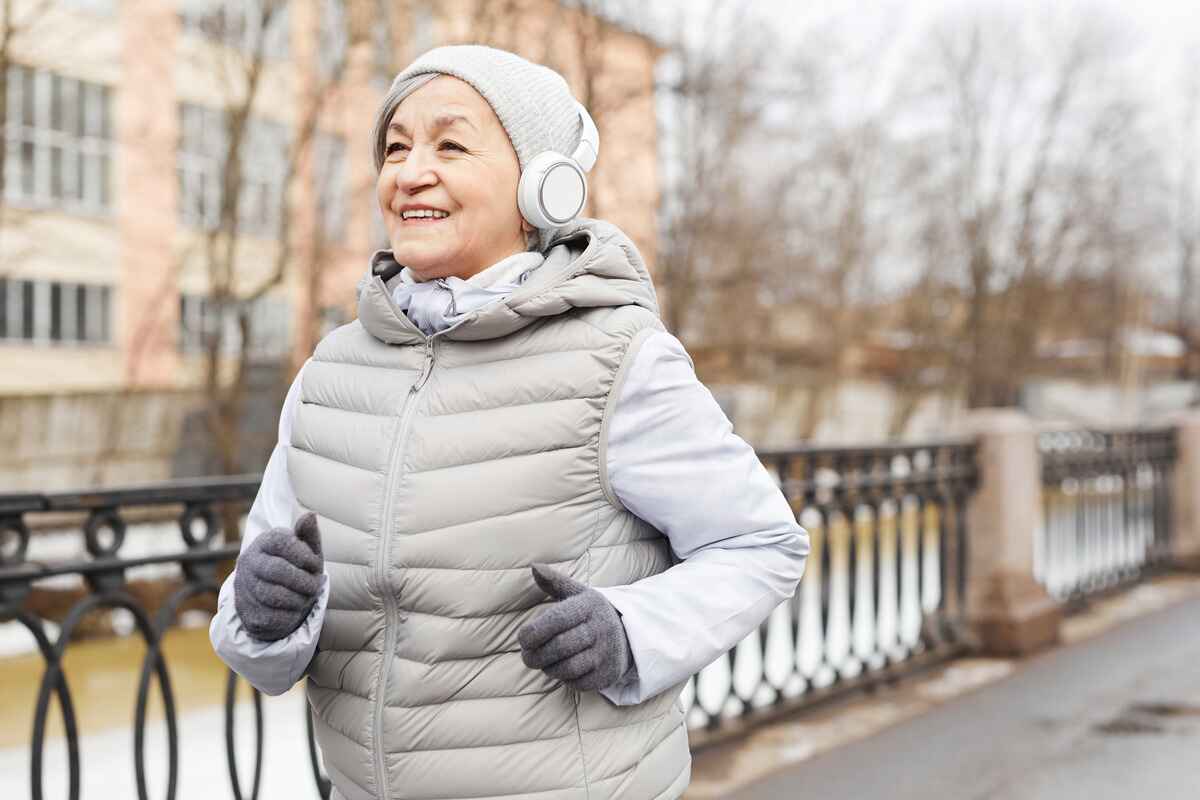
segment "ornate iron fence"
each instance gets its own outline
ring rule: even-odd
[[[744,726],[839,693],[890,680],[961,652],[965,646],[966,506],[977,480],[974,445],[962,441],[848,449],[808,448],[760,452],[761,461],[772,471],[810,537],[811,549],[805,575],[794,598],[780,606],[760,629],[695,677],[684,692],[695,746],[702,746]]]
[[[149,487],[46,495],[0,496],[0,621],[19,621],[33,636],[45,666],[36,693],[30,756],[30,783],[33,800],[44,797],[44,755],[52,697],[58,701],[66,741],[68,797],[77,800],[80,795],[81,758],[77,715],[63,659],[86,614],[99,609],[126,609],[146,647],[138,680],[132,730],[136,787],[140,800],[148,798],[146,754],[147,710],[154,680],[165,717],[168,756],[165,798],[175,797],[179,767],[180,738],[170,672],[161,648],[163,637],[184,602],[199,595],[217,594],[219,564],[237,556],[238,545],[221,543],[222,519],[236,518],[257,492],[257,477],[179,482]],[[239,763],[234,747],[235,699],[238,677],[230,670],[224,696],[226,753],[233,798],[258,797],[262,765],[262,711],[259,693],[252,691],[256,725],[255,760],[252,772]],[[62,522],[83,517],[79,531],[87,556],[50,562],[29,560],[30,522],[50,515]],[[122,555],[130,516],[167,512],[177,510],[178,546],[164,552],[134,557]],[[67,610],[56,638],[52,640],[45,621],[29,609],[29,599],[37,584],[72,576],[83,579],[88,590]],[[176,565],[182,579],[153,613],[130,589],[128,572],[156,565]],[[329,781],[322,775],[310,727],[309,744],[313,773],[320,796],[329,797]],[[249,789],[244,787],[247,775],[252,775]]]
[[[894,679],[915,667],[959,653],[964,642],[965,506],[977,478],[972,444],[937,444],[853,449],[811,448],[761,453],[811,537],[810,563],[796,598],[780,606],[762,628],[689,682],[684,698],[697,747],[737,727],[730,720],[755,721],[846,689]],[[36,692],[29,775],[34,799],[43,798],[44,752],[52,698],[58,701],[66,742],[69,798],[79,798],[81,757],[76,712],[62,660],[84,616],[98,608],[127,609],[147,647],[138,679],[133,731],[137,797],[147,798],[146,723],[153,681],[163,706],[167,737],[166,798],[175,796],[180,748],[176,703],[161,642],[185,600],[219,591],[219,565],[237,556],[237,545],[222,542],[221,529],[240,517],[257,491],[257,477],[170,483],[148,487],[68,494],[0,496],[0,621],[19,621],[35,639],[45,667]],[[262,699],[252,686],[255,765],[239,764],[234,737],[238,676],[229,671],[223,700],[227,768],[234,798],[257,798],[262,770]],[[30,523],[54,515],[75,524],[87,555],[50,562],[29,560]],[[177,513],[178,543],[150,556],[122,554],[129,518],[154,510]],[[28,599],[36,584],[64,576],[82,577],[88,590],[67,610],[57,637],[52,638],[43,619],[29,609]],[[152,565],[176,565],[181,579],[156,610],[148,608],[130,591],[128,572]],[[319,794],[330,796],[308,719],[308,754]]]
[[[1078,430],[1044,432],[1039,435],[1045,518],[1035,542],[1035,575],[1054,598],[1071,602],[1127,583],[1169,562],[1171,550],[1171,485],[1177,450],[1174,429],[1100,431]]]

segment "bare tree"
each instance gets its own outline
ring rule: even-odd
[[[926,199],[936,194],[943,200],[917,212],[935,216],[924,227],[950,238],[949,247],[938,248],[939,256],[951,249],[962,270],[966,309],[961,336],[965,344],[953,363],[970,406],[1011,405],[1017,401],[1019,388],[1034,366],[1045,321],[1067,312],[1070,297],[1047,289],[1073,273],[1110,269],[1118,251],[1128,271],[1144,251],[1137,248],[1148,220],[1135,214],[1137,202],[1128,185],[1146,179],[1145,152],[1138,138],[1138,108],[1108,59],[1116,38],[1106,19],[1094,16],[1065,31],[1004,15],[977,12],[942,23],[924,44],[923,87],[915,96],[914,114],[941,121],[931,130],[922,130],[923,146],[941,154],[936,164],[928,160]]]
[[[207,427],[215,446],[218,468],[226,474],[240,471],[243,452],[240,435],[248,378],[256,344],[255,313],[257,301],[284,283],[290,269],[303,269],[304,301],[317,303],[316,277],[327,252],[320,224],[298,230],[297,195],[313,175],[312,145],[345,70],[347,53],[362,37],[364,13],[353,0],[320,0],[317,5],[324,37],[332,37],[314,47],[318,62],[296,65],[300,77],[293,87],[294,112],[279,164],[274,197],[252,196],[245,174],[255,112],[262,102],[260,94],[272,55],[270,36],[288,36],[278,28],[286,22],[287,0],[262,0],[246,8],[248,34],[242,47],[213,48],[207,66],[223,95],[221,151],[218,155],[220,192],[216,220],[204,229],[200,242],[200,258],[207,276],[206,302],[212,322],[203,329],[204,377]],[[245,240],[243,204],[251,198],[274,209],[273,250],[268,270],[251,269],[242,253]],[[226,31],[218,29],[211,32],[217,40],[227,39]],[[313,237],[305,247],[297,249],[306,231]],[[214,25],[227,21],[225,17],[214,17]],[[311,321],[312,313],[299,315]]]
[[[1178,251],[1178,271],[1179,293],[1176,313],[1178,334],[1183,344],[1183,353],[1180,361],[1179,378],[1185,380],[1200,379],[1200,303],[1197,298],[1200,288],[1197,282],[1197,249],[1200,242],[1200,166],[1197,162],[1198,139],[1200,131],[1200,48],[1186,57],[1183,84],[1184,93],[1176,208],[1173,222]]]
[[[673,47],[659,79],[662,170],[660,213],[661,251],[655,276],[663,297],[665,324],[693,348],[736,348],[739,337],[744,348],[764,318],[754,313],[773,284],[769,270],[778,268],[785,238],[779,226],[780,193],[787,190],[791,179],[785,174],[770,174],[752,165],[768,146],[767,112],[772,93],[757,79],[765,73],[768,48],[753,44],[769,34],[741,3],[716,3],[711,6],[704,24],[692,26],[683,16],[675,23]],[[727,315],[738,318],[738,325],[726,324]],[[731,353],[727,361],[739,360]]]

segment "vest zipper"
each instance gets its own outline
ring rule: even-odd
[[[376,575],[385,608],[385,635],[379,684],[374,713],[374,730],[376,785],[381,791],[379,800],[386,800],[391,796],[387,786],[382,737],[383,718],[390,665],[396,638],[396,600],[388,580],[392,509],[396,485],[400,477],[398,471],[408,427],[418,397],[433,369],[435,358],[432,338],[426,338],[425,357],[421,372],[405,397],[396,436],[393,440],[389,457],[386,488],[381,518],[379,551],[377,560]]]

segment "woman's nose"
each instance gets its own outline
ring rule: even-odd
[[[399,190],[408,194],[412,194],[437,183],[437,178],[425,148],[416,147],[411,149],[406,159],[401,163],[396,171],[396,183]]]

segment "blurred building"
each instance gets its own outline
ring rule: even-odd
[[[502,46],[562,70],[597,120],[603,138],[590,212],[625,227],[652,263],[658,202],[653,71],[660,50],[642,35],[585,15],[573,3],[382,0],[291,0],[261,26],[265,0],[58,0],[15,0],[8,46],[0,44],[6,135],[0,227],[0,436],[5,450],[46,448],[48,439],[99,434],[75,431],[53,434],[49,397],[71,397],[66,415],[80,418],[120,397],[161,423],[167,440],[179,428],[177,408],[191,404],[206,379],[205,333],[223,325],[222,349],[229,357],[238,352],[240,334],[234,315],[215,310],[214,278],[227,279],[239,301],[254,293],[249,363],[273,367],[277,378],[250,387],[277,414],[281,390],[323,329],[353,317],[354,287],[373,250],[387,243],[375,203],[375,176],[368,143],[373,114],[395,71],[425,49],[443,42],[480,41]],[[258,83],[242,130],[236,237],[218,237],[232,115],[250,80]],[[324,92],[314,120],[304,116],[318,87]],[[251,54],[261,54],[261,69],[250,78],[244,67]],[[288,158],[298,135],[310,141],[299,158]],[[214,265],[229,269],[233,275],[214,276]]]

